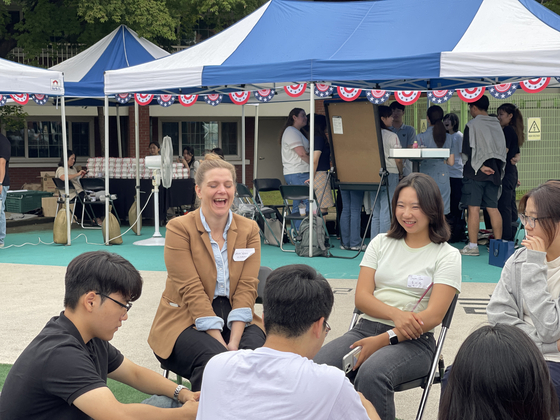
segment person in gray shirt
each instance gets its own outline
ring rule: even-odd
[[[396,101],[395,101],[390,104],[390,109],[392,110],[393,122],[392,126],[388,128],[398,135],[402,148],[409,148],[413,145],[416,134],[416,130],[411,126],[403,124],[403,118],[405,111],[405,106]],[[412,171],[412,162],[409,160],[404,160],[403,176],[409,175]]]

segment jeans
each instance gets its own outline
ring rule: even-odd
[[[310,179],[309,173],[296,173],[292,174],[283,175],[287,185],[306,185],[305,182]],[[306,207],[306,214],[309,214],[309,200],[293,200],[292,213],[299,215],[299,209],[298,207],[300,202],[303,202]],[[301,220],[293,220],[293,227],[297,232],[301,223]]]
[[[409,340],[400,342],[396,345],[389,345],[380,349],[373,354],[355,371],[348,374],[349,379],[353,382],[356,390],[362,393],[375,407],[381,419],[386,420],[395,420],[394,388],[400,384],[428,375],[435,350],[435,341],[432,333],[426,333],[416,340]],[[393,327],[388,325],[363,319],[360,319],[353,329],[322,347],[314,359],[316,363],[329,365],[342,369],[342,358],[350,351],[349,346],[358,340],[384,333]]]
[[[6,236],[6,227],[5,204],[6,200],[8,189],[9,191],[9,186],[3,186],[2,189],[2,193],[0,193],[0,199],[1,203],[0,208],[0,244],[3,244]]]
[[[396,187],[399,182],[398,174],[388,174],[388,186],[380,186],[379,193],[375,207],[372,206],[375,199],[376,194],[372,192],[370,195],[370,199],[373,213],[370,234],[371,241],[380,233],[385,233],[389,230],[391,223],[390,209],[391,203]],[[387,187],[389,190],[389,202],[387,199]]]
[[[360,227],[361,229],[361,212],[364,192],[360,190],[341,190],[343,207],[340,219],[340,232],[342,245],[349,247],[355,247],[360,246],[361,242]]]

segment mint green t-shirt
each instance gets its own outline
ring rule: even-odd
[[[384,234],[380,234],[375,237],[366,250],[360,266],[375,269],[375,283],[374,296],[386,304],[402,310],[409,310],[423,295],[430,283],[448,285],[460,292],[461,288],[461,256],[459,250],[446,243],[439,244],[431,243],[421,248],[410,248],[403,239],[398,240],[389,238]],[[414,312],[419,312],[426,309],[433,288],[429,289]],[[380,319],[364,314],[363,318],[373,321],[393,326],[395,324],[390,320]]]

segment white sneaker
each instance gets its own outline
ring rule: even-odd
[[[468,245],[466,245],[463,249],[459,250],[462,255],[473,256],[480,256],[478,246],[473,248],[472,248]]]

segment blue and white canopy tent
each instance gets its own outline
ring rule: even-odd
[[[92,46],[79,54],[51,68],[64,74],[65,86],[65,97],[70,98],[69,105],[81,106],[89,104],[102,106],[104,96],[104,75],[105,71],[125,68],[149,62],[169,55],[169,53],[144,38],[139,37],[134,31],[124,25],[120,25],[116,29]],[[118,103],[116,103],[119,156],[121,155],[120,122],[118,111]],[[139,150],[138,141],[138,130],[136,130],[136,154],[138,159]],[[108,173],[108,160],[105,160],[105,173]],[[106,124],[108,128],[108,110],[106,109]],[[106,190],[108,193],[108,177],[106,177]],[[106,200],[106,211],[108,214],[109,204]],[[109,239],[107,222],[106,238]],[[139,174],[137,174],[137,185],[139,185]],[[137,205],[140,205],[139,197],[137,197]],[[67,169],[65,164],[65,174],[67,174]],[[68,217],[68,227],[71,221]],[[65,143],[65,154],[67,148]],[[108,151],[108,142],[106,146]]]
[[[107,72],[105,76],[105,95],[123,92],[173,94],[220,93],[271,88],[298,83],[308,83],[312,93],[316,82],[354,88],[382,90],[425,91],[472,88],[516,82],[536,77],[560,76],[560,17],[533,0],[405,0],[326,3],[289,0],[271,0],[256,11],[231,27],[198,45],[160,60],[126,69]],[[314,98],[311,94],[310,112],[314,113]],[[311,141],[310,164],[313,165],[313,141]],[[313,185],[311,181],[310,196],[312,200]]]

